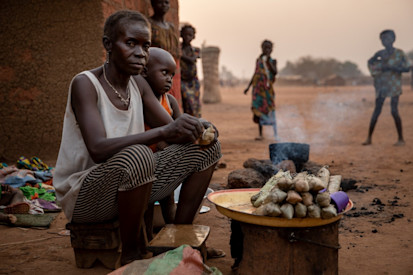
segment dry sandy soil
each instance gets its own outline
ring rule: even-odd
[[[413,215],[412,208],[413,192],[410,186],[413,181],[413,92],[409,87],[405,87],[399,106],[403,124],[406,143],[405,147],[394,147],[397,137],[387,100],[376,128],[371,146],[362,146],[361,143],[365,140],[370,117],[374,107],[374,92],[372,86],[332,88],[318,87],[277,87],[277,117],[279,134],[283,142],[302,142],[310,144],[310,160],[319,164],[328,165],[332,174],[340,174],[344,178],[356,180],[357,188],[347,192],[354,204],[354,209],[340,220],[339,237],[341,248],[339,252],[339,274],[413,274]],[[14,228],[0,225],[0,274],[105,274],[111,271],[98,264],[92,269],[77,269],[69,237],[59,237],[56,233],[63,229],[67,221],[61,213],[51,225],[48,230]],[[204,106],[203,115],[219,128],[223,154],[222,162],[227,166],[216,171],[210,185],[214,190],[226,188],[228,174],[233,170],[242,168],[243,162],[249,158],[269,159],[268,145],[274,142],[270,128],[264,128],[265,141],[254,141],[258,127],[252,122],[250,108],[250,97],[242,94],[243,87],[221,89],[222,103]],[[210,202],[204,202],[212,211],[197,216],[195,223],[211,226],[211,233],[207,242],[209,246],[223,249],[228,255],[224,258],[208,260],[206,265],[218,267],[224,274],[231,274],[232,260],[229,247],[230,227],[229,219],[218,212]],[[379,198],[383,205],[376,205]],[[50,165],[55,160],[46,161]]]

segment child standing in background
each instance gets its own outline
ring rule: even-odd
[[[252,95],[252,104],[251,108],[253,113],[253,121],[259,125],[259,135],[256,140],[263,140],[262,129],[263,125],[273,125],[274,136],[275,140],[278,140],[275,111],[275,94],[273,86],[277,72],[277,61],[270,56],[273,49],[273,43],[268,40],[264,40],[261,45],[262,49],[262,54],[257,58],[255,70],[254,74],[246,89],[243,91],[246,95],[251,85],[253,86]]]
[[[374,80],[375,93],[376,93],[375,107],[370,122],[367,140],[361,145],[370,145],[372,142],[372,135],[379,116],[382,110],[383,105],[386,98],[390,96],[391,113],[394,119],[398,136],[398,141],[393,145],[398,146],[403,146],[405,143],[402,131],[402,123],[398,109],[399,98],[402,93],[402,82],[401,80],[403,72],[408,72],[410,68],[410,65],[407,57],[402,50],[394,48],[393,44],[396,38],[395,34],[393,30],[385,30],[380,33],[380,39],[384,47],[385,48],[375,53],[375,55],[368,60],[368,68]]]
[[[200,84],[197,75],[197,69],[196,62],[199,57],[200,59],[200,48],[192,47],[191,42],[195,37],[195,28],[190,25],[184,25],[181,29],[181,35],[182,39],[181,50],[181,90],[182,102],[184,113],[187,113],[195,117],[201,117],[200,92]]]

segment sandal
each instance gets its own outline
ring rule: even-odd
[[[30,205],[28,203],[24,202],[20,202],[8,206],[5,208],[4,209],[4,213],[9,214],[24,214],[28,213],[30,209]]]
[[[211,259],[225,257],[226,255],[224,251],[219,249],[211,248],[209,248],[211,247],[207,248],[207,259]]]

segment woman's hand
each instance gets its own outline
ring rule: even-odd
[[[187,114],[183,114],[174,121],[166,125],[164,129],[164,140],[169,143],[180,143],[195,142],[202,134],[204,130],[204,127],[200,120],[197,118]]]
[[[215,131],[214,138],[214,142],[216,141],[219,135],[218,129],[210,122],[202,118],[198,119],[200,120],[204,128],[205,129],[209,128],[211,125]]]

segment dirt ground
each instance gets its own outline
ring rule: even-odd
[[[339,233],[339,274],[413,274],[413,214],[412,209],[413,193],[410,186],[413,181],[413,91],[408,87],[404,87],[404,93],[401,97],[399,107],[402,119],[406,145],[402,147],[392,146],[397,140],[396,130],[390,112],[389,100],[386,102],[376,128],[371,146],[362,146],[361,143],[365,140],[370,117],[374,107],[374,90],[369,86],[336,88],[314,87],[276,87],[277,121],[281,142],[302,142],[310,144],[310,160],[319,164],[328,165],[332,174],[341,174],[343,178],[355,180],[357,188],[347,192],[355,207],[340,220]],[[49,228],[44,230],[0,226],[0,274],[105,274],[111,271],[99,264],[91,269],[77,269],[75,263],[74,256],[69,237],[55,234],[64,228],[67,221],[63,214],[59,214]],[[243,162],[249,158],[269,159],[268,145],[272,143],[272,130],[268,127],[264,128],[265,141],[256,141],[257,127],[252,121],[250,109],[250,96],[242,95],[243,87],[221,88],[222,103],[205,105],[203,111],[204,117],[214,123],[219,129],[223,155],[221,162],[226,164],[226,168],[220,168],[214,174],[210,187],[215,190],[226,188],[228,174],[233,170],[242,168]],[[229,247],[230,227],[229,219],[218,212],[209,201],[203,204],[211,207],[211,211],[197,216],[195,223],[211,226],[211,233],[206,244],[210,246],[223,249],[227,255],[223,258],[207,260],[207,265],[217,267],[224,274],[231,274],[232,260]],[[46,161],[50,165],[56,160]]]

